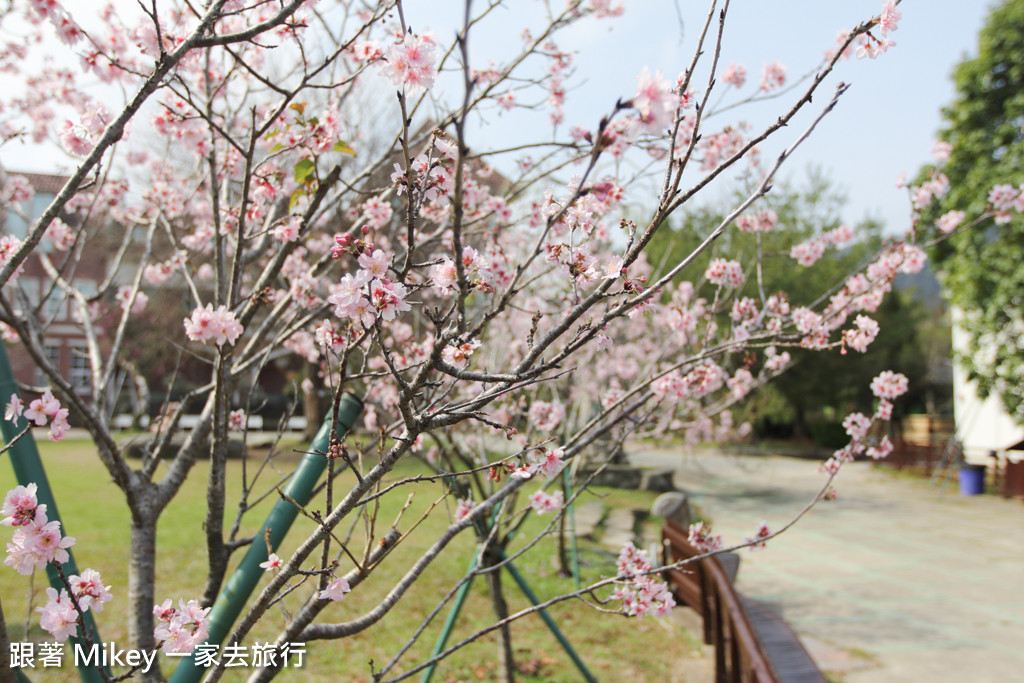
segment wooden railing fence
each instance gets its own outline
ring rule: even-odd
[[[679,603],[695,609],[702,616],[705,643],[715,646],[716,683],[825,683],[826,679],[792,631],[780,618],[768,609],[744,599],[733,586],[737,562],[724,563],[717,555],[666,572],[666,577]],[[663,525],[664,561],[668,565],[701,555],[687,540],[687,532],[669,521]]]

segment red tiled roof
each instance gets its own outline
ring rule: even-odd
[[[7,176],[20,175],[25,177],[36,192],[57,194],[63,187],[70,176],[47,174],[7,171]]]

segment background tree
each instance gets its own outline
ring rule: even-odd
[[[922,409],[930,381],[918,333],[927,316],[925,303],[900,289],[887,296],[872,316],[881,328],[869,354],[850,352],[839,346],[825,351],[791,348],[792,365],[760,394],[752,395],[746,402],[744,414],[759,435],[808,437],[834,448],[846,437],[840,422],[848,410],[870,404],[872,394],[868,388],[871,378],[887,367],[899,367],[910,379],[911,392],[900,405],[901,410]],[[883,244],[881,224],[867,219],[851,228],[841,221],[846,198],[820,169],[811,168],[805,179],[776,184],[765,199],[762,210],[774,213],[774,228],[764,232],[732,231],[718,239],[714,248],[701,256],[696,263],[703,268],[719,253],[764,254],[759,267],[735,294],[737,298],[787,292],[790,306],[813,306],[824,291],[833,294],[851,274],[857,271]],[[648,258],[655,265],[691,251],[722,219],[728,210],[726,206],[706,206],[683,215],[680,225],[660,229],[649,248]],[[810,266],[801,265],[792,255],[794,246],[820,243],[823,255]],[[729,311],[719,314],[720,324],[729,324]]]
[[[949,155],[942,168],[944,180],[933,165],[922,170],[919,185],[912,189],[915,206],[924,208],[923,223],[934,222],[946,231],[957,231],[933,252],[942,273],[946,292],[952,304],[965,312],[961,324],[969,334],[970,344],[958,359],[978,383],[980,395],[999,394],[1011,416],[1024,423],[1024,351],[1019,342],[1024,333],[1024,219],[1009,209],[1021,200],[1019,188],[1024,181],[1024,23],[1024,1],[1008,0],[994,7],[979,35],[977,55],[960,63],[953,75],[958,95],[943,112],[946,123],[939,136],[952,147],[937,146],[938,161]],[[988,215],[976,229],[956,230],[964,215],[951,212],[964,212],[969,216]],[[935,180],[948,186],[948,193],[929,206],[929,189]]]

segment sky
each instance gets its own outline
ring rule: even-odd
[[[890,36],[897,45],[876,60],[842,60],[828,83],[823,86],[811,107],[762,150],[767,160],[793,141],[825,104],[839,79],[851,85],[837,107],[784,167],[781,176],[798,182],[812,165],[821,168],[850,198],[844,218],[855,222],[867,217],[882,219],[889,233],[903,233],[909,225],[909,204],[906,192],[894,186],[901,172],[913,177],[921,165],[930,161],[929,153],[941,126],[940,110],[955,97],[951,72],[961,59],[976,52],[977,36],[990,5],[982,0],[904,0],[899,8],[903,15],[897,31]],[[592,129],[599,113],[607,111],[616,93],[629,98],[636,89],[636,76],[645,65],[673,80],[691,59],[692,50],[707,13],[708,3],[701,0],[626,0],[626,11],[619,19],[591,23],[574,31],[561,48],[578,50],[577,63],[580,74],[588,74],[587,83],[571,95],[566,111],[567,123],[579,122]],[[744,94],[756,89],[763,62],[781,61],[791,79],[813,70],[841,29],[849,29],[882,10],[882,0],[736,0],[731,3],[722,52],[723,64],[734,61],[745,65],[749,78]],[[795,100],[802,89],[782,99],[736,112],[735,117],[764,123],[778,116],[781,104]],[[476,43],[493,44],[501,38],[487,36]],[[519,34],[508,27],[505,34]]]
[[[941,123],[940,111],[954,96],[950,74],[956,63],[973,50],[989,4],[981,0],[904,0],[899,7],[903,17],[893,37],[897,45],[876,60],[844,60],[810,107],[762,150],[766,158],[772,157],[798,135],[828,99],[839,79],[852,85],[834,111],[786,165],[781,175],[797,183],[811,166],[820,167],[850,198],[843,218],[855,222],[867,217],[882,219],[890,233],[906,230],[909,214],[907,196],[894,185],[901,171],[911,176],[926,161]],[[636,76],[645,66],[673,81],[689,60],[709,3],[699,0],[623,0],[627,11],[617,19],[586,23],[571,29],[560,41],[561,49],[574,52],[578,80],[567,101],[565,122],[593,129],[601,113],[609,110],[617,97],[629,98],[636,89]],[[756,89],[762,62],[781,61],[791,79],[814,69],[840,29],[851,27],[880,11],[882,0],[732,0],[723,47],[723,65],[731,61],[743,64],[748,72],[747,93]],[[493,27],[472,35],[472,56],[515,50],[526,19],[543,11],[544,3],[534,0],[516,0],[500,13]],[[464,4],[459,0],[406,1],[406,18],[416,30],[431,29],[442,39],[451,36]],[[8,170],[52,172],[68,162],[52,149],[26,151],[9,145],[0,149],[0,159]],[[491,119],[487,135],[522,134],[551,132],[545,114],[538,113],[532,121]],[[783,104],[796,98],[797,90],[785,97],[721,117],[758,123],[774,119]],[[65,4],[87,26],[86,15],[96,12],[93,3]]]

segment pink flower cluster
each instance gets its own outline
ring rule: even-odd
[[[37,486],[31,482],[28,486],[19,486],[7,493],[2,507],[3,525],[17,527],[7,548],[5,563],[23,575],[31,575],[35,569],[43,569],[49,563],[64,564],[70,559],[67,549],[75,544],[75,538],[60,535],[60,522],[47,520],[45,504],[39,504],[36,496]],[[66,589],[59,591],[47,587],[48,600],[45,606],[36,609],[40,614],[40,626],[61,643],[76,634],[79,615]],[[112,599],[108,586],[104,586],[99,573],[90,568],[77,575],[69,576],[68,583],[74,596],[83,612],[90,609],[101,612],[104,604]]]
[[[395,86],[404,88],[411,93],[432,87],[437,75],[437,51],[435,41],[429,36],[418,37],[408,33],[400,43],[390,45],[385,52],[383,74],[390,79]]]
[[[1024,184],[1017,188],[1007,184],[994,186],[990,192],[988,198],[995,215],[995,223],[1000,224],[1008,223],[1012,217],[1011,211],[1024,212]]]
[[[816,238],[794,245],[790,250],[789,255],[801,265],[807,267],[812,265],[824,255],[826,244],[824,240],[820,238]]]
[[[706,553],[721,549],[723,546],[723,540],[721,535],[713,535],[710,526],[701,521],[690,525],[688,536],[688,542],[697,550],[702,553]]]
[[[198,601],[192,599],[186,604],[183,600],[179,600],[179,608],[174,608],[171,599],[167,599],[162,604],[154,606],[153,613],[158,622],[154,630],[154,637],[164,653],[171,654],[189,654],[208,637],[208,613],[211,608],[201,608]]]
[[[37,426],[45,426],[49,423],[48,439],[59,442],[65,435],[70,426],[68,422],[68,409],[62,407],[59,401],[48,389],[41,397],[31,401],[26,409],[22,400],[16,394],[12,394],[10,400],[5,409],[5,420],[14,422],[20,415]]]
[[[874,415],[870,417],[858,412],[852,413],[845,418],[843,426],[852,439],[847,446],[837,451],[819,467],[820,471],[833,475],[838,471],[843,463],[853,461],[856,456],[865,454],[874,459],[884,458],[892,452],[894,446],[887,436],[869,437],[870,428],[878,421],[887,421],[891,419],[893,406],[891,400],[903,395],[908,390],[908,381],[904,375],[886,370],[874,378],[871,384],[872,392],[881,399]]]
[[[778,218],[776,212],[770,209],[766,209],[753,214],[743,214],[736,219],[736,224],[739,229],[746,232],[767,232],[773,228],[777,222]]]
[[[538,490],[529,498],[532,509],[539,514],[545,514],[550,512],[554,512],[561,508],[564,502],[564,497],[562,491],[557,491],[552,494],[548,494],[542,490]]]
[[[906,393],[909,387],[909,382],[907,377],[901,373],[896,373],[890,370],[885,370],[873,379],[870,386],[873,394],[880,399],[893,400]]]
[[[462,522],[471,512],[474,509],[475,505],[472,499],[467,498],[465,499],[460,499],[457,503],[454,518],[455,522]]]
[[[949,181],[946,175],[940,172],[935,172],[930,179],[919,186],[910,188],[912,206],[917,209],[921,209],[927,206],[936,198],[944,196],[949,191]]]
[[[871,318],[863,315],[858,315],[854,321],[855,329],[848,329],[843,332],[843,342],[849,347],[861,353],[866,352],[868,346],[877,336],[879,332],[879,326],[877,322]]]
[[[729,63],[721,75],[721,80],[726,83],[736,88],[740,88],[745,84],[747,73],[745,67],[741,64],[733,63]]]
[[[225,343],[233,345],[243,331],[243,327],[237,320],[233,311],[221,304],[215,311],[211,303],[203,307],[196,308],[190,317],[184,320],[185,331],[190,340],[206,343],[212,341],[219,347]]]
[[[758,527],[753,537],[749,537],[745,539],[745,543],[749,544],[747,547],[752,551],[766,548],[766,540],[772,533],[766,521],[762,521]]]
[[[26,487],[20,486],[8,492],[3,505],[3,513],[8,516],[1,522],[5,525],[17,527],[11,542],[7,544],[7,556],[4,562],[23,575],[30,575],[35,568],[43,569],[50,562],[65,563],[70,558],[66,549],[75,544],[74,537],[61,536],[59,521],[48,522],[46,514],[46,506],[38,504],[36,496],[36,485],[30,484]]]
[[[410,310],[410,305],[406,302],[407,290],[403,284],[392,280],[386,276],[390,261],[389,257],[381,250],[377,249],[370,253],[364,252],[358,256],[358,263],[361,268],[355,275],[348,273],[332,289],[327,301],[335,306],[334,313],[339,317],[361,321],[364,326],[371,327],[377,317],[385,321],[393,321],[398,313]]]
[[[711,262],[705,272],[705,276],[710,283],[721,286],[738,287],[742,285],[745,279],[740,263],[735,260],[729,260],[722,258],[715,258]]]
[[[620,552],[617,563],[619,576],[624,578],[624,582],[618,585],[616,590],[611,598],[623,600],[622,611],[626,616],[666,616],[676,604],[667,584],[651,572],[652,566],[646,552],[636,548],[631,542],[627,542]]]
[[[564,454],[562,448],[542,453],[531,451],[527,454],[525,464],[514,470],[510,476],[517,478],[528,479],[538,473],[544,476],[553,476],[561,471],[565,464],[563,460]]]
[[[82,38],[83,32],[57,0],[31,0],[28,4],[31,11],[28,15],[29,20],[35,23],[47,18],[53,26],[60,40],[68,45],[74,45]]]
[[[679,371],[673,370],[652,383],[651,389],[655,396],[673,401],[681,401],[691,398],[699,398],[712,393],[723,387],[728,377],[727,373],[712,360],[708,360],[696,367],[685,375],[681,375]]]
[[[761,82],[759,87],[761,91],[768,92],[780,88],[785,84],[786,80],[785,68],[780,62],[772,62],[766,63],[762,66]]]
[[[566,411],[564,405],[560,402],[556,400],[551,402],[538,401],[534,401],[528,412],[528,416],[533,427],[542,432],[549,432],[557,427],[566,416]]]
[[[936,227],[944,234],[949,234],[958,228],[964,220],[966,216],[965,212],[956,210],[952,210],[947,212],[937,219],[935,223]]]

